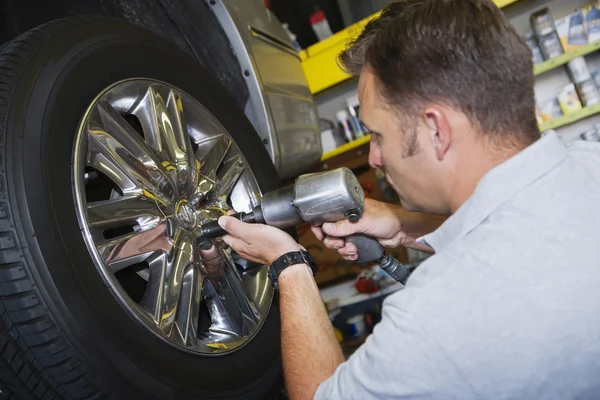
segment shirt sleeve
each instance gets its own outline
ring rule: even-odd
[[[340,365],[332,376],[320,385],[315,395],[315,400],[354,399],[452,399],[456,395],[471,398],[470,388],[464,382],[459,371],[432,337],[422,330],[414,315],[401,307],[404,291],[389,296],[384,302],[382,318],[364,344],[344,363]]]

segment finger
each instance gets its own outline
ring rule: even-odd
[[[236,212],[235,210],[228,210],[227,213],[228,216],[234,215]]]
[[[314,226],[310,226],[311,230],[317,239],[322,241],[323,240],[325,236],[321,228],[322,227]]]
[[[324,238],[323,242],[326,247],[330,249],[337,250],[338,250],[344,247],[345,243],[343,239],[331,237],[328,236]]]
[[[352,223],[347,220],[342,220],[335,223],[327,223],[323,224],[322,229],[325,234],[331,236],[338,237],[342,237],[350,235],[357,232],[358,223]]]
[[[348,246],[346,246],[344,247],[339,249],[338,252],[338,253],[344,257],[348,257],[355,256],[359,253],[355,250],[357,249],[349,249]]]
[[[347,254],[358,254],[358,249],[356,245],[356,244],[350,242],[346,242],[344,249],[349,253]]]
[[[218,224],[225,230],[234,236],[241,237],[247,235],[252,228],[255,228],[250,224],[244,223],[236,218],[229,216],[221,216],[218,220]]]
[[[246,242],[239,238],[235,237],[231,235],[226,235],[221,238],[221,239],[229,246],[238,253],[240,253],[245,252],[246,248]]]

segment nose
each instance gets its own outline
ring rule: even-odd
[[[381,151],[379,145],[375,142],[374,138],[371,138],[369,151],[369,155],[368,162],[369,160],[369,165],[374,168],[383,166],[381,155]]]

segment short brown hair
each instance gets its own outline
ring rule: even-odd
[[[409,114],[414,114],[425,102],[438,101],[457,108],[469,116],[482,132],[491,135],[497,144],[529,144],[539,138],[535,112],[533,64],[531,51],[492,0],[399,0],[388,5],[380,16],[369,22],[359,37],[340,54],[341,66],[351,74],[359,75],[365,66],[370,66],[379,82],[382,93],[391,105],[400,107]]]

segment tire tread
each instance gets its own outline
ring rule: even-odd
[[[88,21],[90,17],[78,17],[47,23],[30,31],[0,47],[0,383],[0,400],[25,399],[47,400],[62,399],[83,400],[102,399],[107,397],[98,387],[94,377],[61,330],[45,303],[36,285],[23,251],[25,247],[19,241],[14,222],[12,206],[5,186],[7,166],[6,161],[7,125],[6,116],[10,107],[11,98],[19,80],[22,69],[49,37],[76,24]]]

